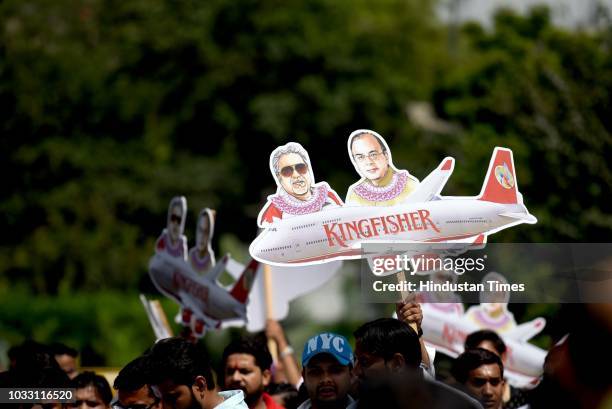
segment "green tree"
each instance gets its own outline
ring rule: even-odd
[[[427,1],[386,0],[382,2],[318,0],[309,4],[218,0],[209,2],[149,0],[72,2],[66,1],[5,1],[0,6],[0,20],[4,29],[0,34],[0,99],[7,108],[0,113],[5,147],[0,155],[11,176],[0,197],[1,229],[9,232],[0,245],[0,284],[24,280],[38,293],[65,293],[72,289],[133,288],[144,274],[154,239],[164,225],[167,202],[176,194],[186,195],[191,212],[187,228],[191,237],[196,213],[202,205],[218,208],[218,230],[248,243],[256,234],[255,215],[275,184],[267,169],[268,155],[278,144],[297,139],[310,151],[318,178],[329,180],[341,193],[354,177],[343,141],[355,127],[371,127],[389,134],[400,134],[408,128],[403,111],[406,99],[424,98],[433,79],[434,50],[443,39]]]
[[[612,227],[612,208],[605,196],[612,186],[612,172],[607,162],[612,153],[611,123],[607,112],[611,102],[612,56],[610,52],[611,38],[609,29],[585,32],[560,29],[552,25],[547,8],[535,8],[525,17],[506,10],[496,14],[494,28],[489,32],[474,24],[465,25],[461,34],[461,48],[452,67],[433,91],[435,105],[439,115],[464,127],[458,144],[461,159],[457,177],[482,173],[483,166],[495,144],[513,148],[520,189],[528,208],[540,220],[534,228],[513,229],[504,233],[505,239],[543,241],[607,241]],[[473,190],[478,189],[478,179],[465,177]]]

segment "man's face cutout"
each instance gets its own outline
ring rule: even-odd
[[[480,292],[479,296],[481,305],[487,313],[492,313],[499,312],[505,309],[510,298],[510,293],[504,290],[496,291],[485,290]],[[485,286],[485,288],[488,288],[488,282],[493,281],[499,286],[500,284],[507,285],[508,283],[507,279],[501,274],[495,272],[491,272],[485,275],[481,281]]]
[[[207,211],[203,211],[200,216],[197,227],[196,232],[196,244],[197,248],[200,252],[204,251],[207,247],[209,243],[211,224],[210,215]]]
[[[181,233],[181,225],[183,214],[180,204],[174,204],[171,211],[170,215],[168,228],[170,236],[173,241],[177,241]]]
[[[292,196],[300,200],[305,200],[310,192],[311,186],[308,165],[300,155],[296,153],[288,153],[283,155],[279,158],[278,165],[277,174],[281,185],[286,192]]]
[[[365,133],[353,138],[351,149],[351,154],[358,171],[360,175],[371,181],[379,181],[387,174],[389,167],[388,153],[374,135]]]

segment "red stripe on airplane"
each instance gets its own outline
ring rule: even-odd
[[[348,251],[343,251],[334,253],[330,253],[326,255],[314,257],[299,259],[290,261],[289,263],[299,263],[323,260],[341,256],[352,256],[361,254],[361,250],[350,250]],[[453,240],[471,237],[475,234],[465,234],[467,235],[451,236],[426,240],[423,242],[441,242],[447,240]],[[478,243],[479,236],[476,240],[477,244]]]

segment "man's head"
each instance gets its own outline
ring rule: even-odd
[[[194,344],[183,338],[174,337],[161,340],[155,344],[147,356],[148,375],[148,384],[156,387],[161,394],[164,407],[177,409],[206,408],[210,406],[208,402],[217,395],[213,392],[215,385],[210,364],[208,359],[208,355],[201,344]]]
[[[119,373],[114,382],[114,387],[117,391],[118,397],[117,403],[115,404],[114,409],[161,409],[160,397],[156,396],[154,390],[147,383],[147,359],[141,356],[128,363]]]
[[[250,407],[256,403],[261,397],[264,390],[271,380],[271,373],[270,368],[272,364],[272,358],[267,347],[265,337],[261,336],[246,336],[230,343],[225,349],[222,356],[222,362],[224,385],[224,390],[241,389],[244,393],[246,402]]]
[[[278,181],[281,187],[290,195],[299,200],[307,200],[311,194],[311,186],[314,182],[312,171],[307,153],[302,146],[297,143],[291,142],[275,149],[272,154],[270,160],[270,166],[274,176]]]
[[[67,375],[59,366],[52,354],[48,354],[44,351],[48,349],[44,345],[36,343],[26,343],[19,353],[27,354],[29,351],[32,355],[28,357],[24,356],[18,359],[18,363],[16,367],[11,368],[8,372],[0,373],[0,386],[4,388],[18,389],[19,388],[30,388],[37,389],[44,388],[67,389],[72,387],[71,382]],[[65,406],[58,401],[43,404],[33,405],[32,409],[61,409]],[[30,407],[24,403],[23,407]]]
[[[93,372],[87,371],[76,376],[71,382],[71,387],[75,389],[75,403],[69,403],[67,407],[74,408],[80,408],[101,409],[110,408],[110,403],[112,399],[112,394],[110,386],[104,377]]]
[[[25,370],[42,368],[47,367],[59,367],[59,365],[54,357],[53,353],[47,345],[31,340],[26,340],[21,344],[14,347],[9,350],[9,357],[11,361],[11,369],[21,369]]]
[[[392,318],[382,318],[367,323],[358,328],[354,333],[356,340],[355,356],[356,360],[355,371],[358,377],[363,380],[383,375],[391,371],[395,372],[418,369],[422,358],[418,335],[408,324]]]
[[[480,401],[485,409],[501,409],[504,386],[503,371],[503,365],[499,356],[494,353],[483,349],[477,348],[478,349],[467,350],[456,359],[451,370],[452,374],[457,381],[465,387],[466,392]]]
[[[54,355],[55,359],[62,370],[67,374],[70,379],[74,379],[78,375],[77,368],[77,360],[78,353],[76,349],[69,347],[61,343],[54,343],[50,345],[51,353]]]
[[[348,140],[349,147],[349,151],[356,169],[361,176],[373,182],[379,181],[387,174],[391,161],[390,154],[382,137],[373,131],[365,130],[360,130],[352,133]]]
[[[346,401],[351,385],[353,353],[349,343],[345,337],[331,333],[321,333],[312,337],[305,343],[302,360],[304,383],[314,408],[318,409],[326,407],[346,407]]]
[[[168,233],[172,241],[176,242],[183,233],[185,224],[186,214],[186,201],[185,197],[179,196],[181,197],[173,197],[169,205],[168,211],[167,228]]]
[[[211,209],[205,208],[199,213],[197,225],[196,230],[196,243],[197,249],[201,252],[207,249],[211,239],[213,231],[214,221],[214,214]]]
[[[506,347],[505,343],[497,333],[491,330],[479,330],[468,335],[465,341],[464,349],[467,350],[479,348],[487,350],[499,356],[503,360],[505,359]]]

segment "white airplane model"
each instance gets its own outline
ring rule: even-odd
[[[246,305],[259,263],[255,260],[251,261],[229,291],[219,286],[216,280],[225,270],[230,256],[227,255],[209,271],[203,276],[197,275],[184,260],[170,256],[164,253],[158,253],[151,258],[149,265],[149,274],[153,283],[159,291],[176,302],[182,307],[181,324],[191,328],[195,336],[202,336],[206,329],[215,329],[220,327],[222,321],[240,319],[247,321]]]
[[[250,255],[260,262],[282,266],[325,263],[336,259],[353,259],[361,257],[361,243],[368,242],[467,242],[480,243],[490,234],[521,223],[535,224],[538,220],[529,213],[518,190],[512,154],[510,149],[497,147],[493,153],[481,192],[477,197],[440,197],[439,194],[454,169],[454,158],[446,157],[435,171],[426,177],[403,204],[389,207],[345,206],[280,220],[264,230],[249,246]]]
[[[542,373],[546,352],[527,341],[541,331],[545,325],[545,319],[537,318],[507,331],[499,333],[507,347],[506,358],[504,365],[504,375],[513,386],[523,388],[533,388],[537,383]],[[467,335],[484,328],[479,326],[464,314],[452,313],[453,303],[437,304],[421,303],[423,314],[427,318],[422,321],[423,336],[426,343],[437,350],[455,358],[464,351],[464,343]]]

